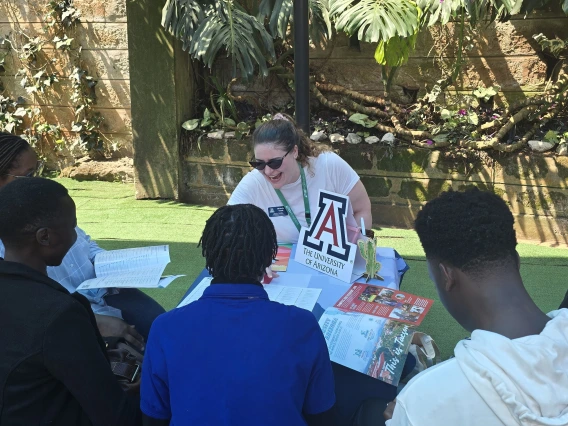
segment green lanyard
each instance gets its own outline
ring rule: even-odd
[[[307,187],[305,173],[300,163],[298,163],[300,170],[302,188],[305,210],[305,216],[308,227],[311,225],[311,217]],[[296,216],[292,210],[289,204],[279,189],[275,189],[275,191],[297,229],[300,232],[301,226]]]

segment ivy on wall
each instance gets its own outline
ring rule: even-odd
[[[90,74],[82,58],[83,47],[77,40],[76,35],[79,27],[81,12],[73,6],[73,0],[55,0],[40,6],[36,12],[42,17],[42,30],[36,34],[24,29],[16,22],[10,34],[0,35],[0,47],[7,49],[5,54],[0,54],[0,76],[8,71],[14,72],[25,92],[25,96],[15,96],[6,91],[0,79],[0,130],[22,135],[44,158],[49,150],[65,150],[85,153],[94,158],[102,158],[110,148],[103,138],[100,128],[103,118],[94,108],[97,102],[96,91],[97,80]],[[66,90],[69,94],[69,99],[73,113],[73,122],[64,124],[66,128],[77,135],[64,134],[59,123],[52,123],[46,108],[38,105],[53,105]],[[13,64],[19,64],[18,70],[6,70],[10,55]],[[7,0],[8,6],[16,10],[15,0]]]

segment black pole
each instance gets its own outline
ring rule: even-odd
[[[309,128],[310,116],[309,105],[310,101],[309,80],[309,34],[308,29],[309,25],[308,14],[308,0],[294,0],[293,4],[294,22],[294,57],[295,91],[295,109],[296,121],[300,128],[309,136]]]

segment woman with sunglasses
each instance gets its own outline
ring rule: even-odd
[[[122,337],[133,345],[143,350],[151,324],[156,317],[165,311],[157,302],[137,289],[97,289],[79,292],[89,300],[96,318],[98,327],[103,337]],[[77,227],[77,240],[65,257],[61,265],[56,267],[48,267],[48,276],[58,282],[71,293],[75,292],[77,287],[85,280],[95,277],[94,265],[95,255],[99,252],[103,251],[84,231]],[[38,158],[34,150],[24,139],[9,133],[0,132],[0,188],[14,180],[40,176],[43,166],[43,162],[38,162]],[[4,245],[0,239],[0,259],[4,256]]]
[[[253,134],[254,158],[249,162],[254,169],[242,179],[229,200],[228,204],[253,204],[261,208],[270,218],[276,228],[278,243],[297,243],[301,227],[309,227],[317,209],[318,194],[321,189],[348,196],[351,203],[347,218],[347,225],[356,228],[362,219],[370,227],[372,223],[371,204],[365,188],[356,172],[342,159],[322,146],[317,145],[308,138],[296,127],[292,121],[281,114],[277,114],[274,119],[260,126]]]

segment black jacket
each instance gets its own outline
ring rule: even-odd
[[[37,271],[22,264],[0,260],[0,426],[123,426],[138,425],[140,421],[140,412],[135,400],[131,400],[120,388],[111,371],[102,339],[96,326],[96,322],[87,299],[77,293],[71,294],[58,283]]]

